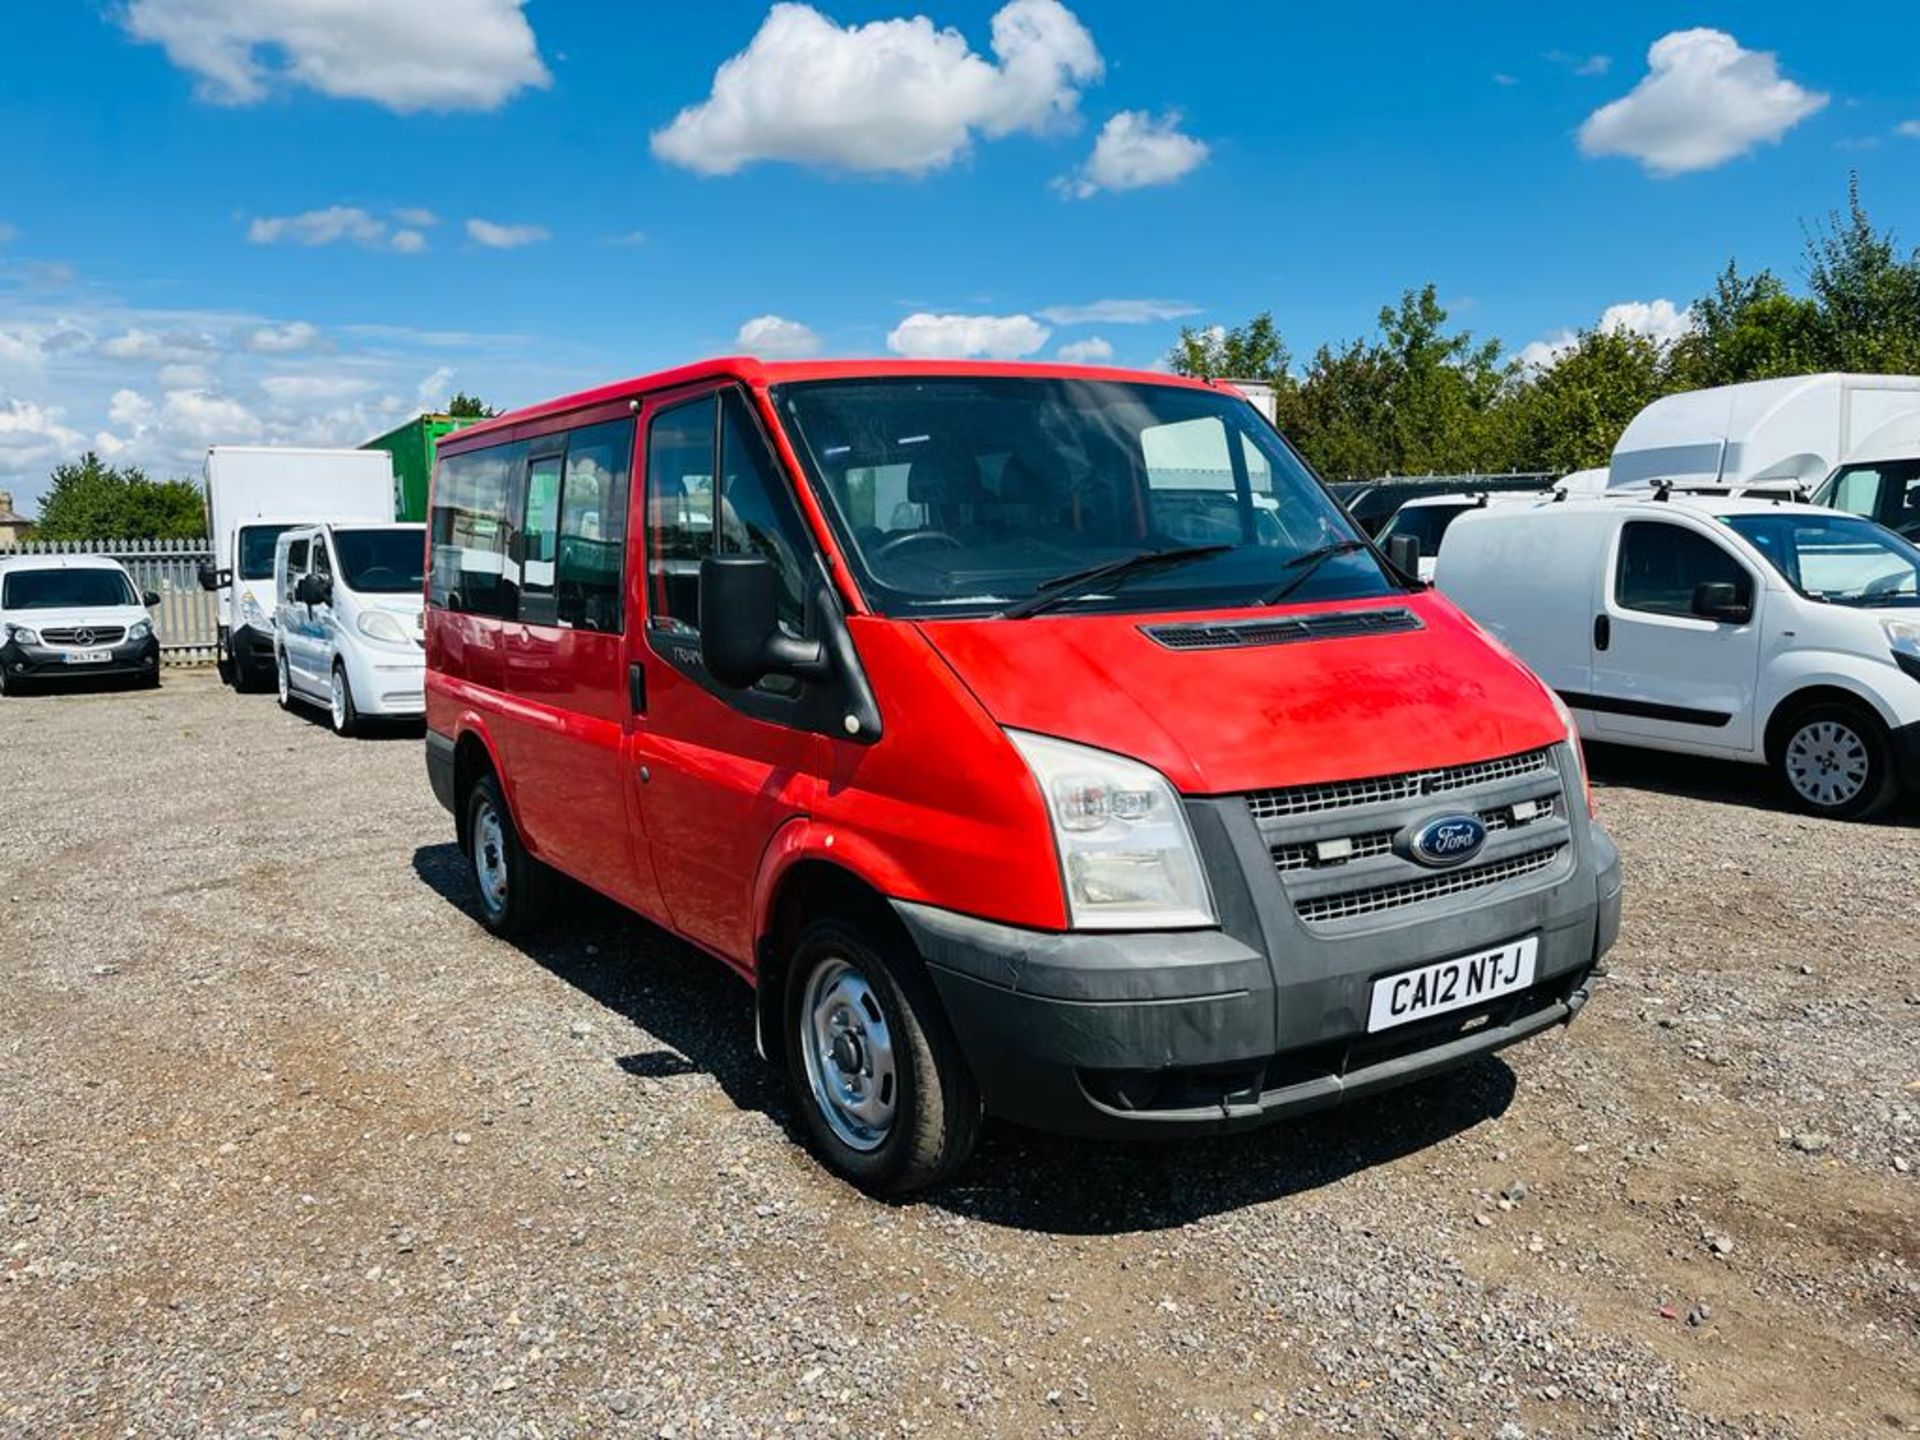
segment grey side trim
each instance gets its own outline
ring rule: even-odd
[[[1737,442],[1713,441],[1704,443],[1656,447],[1623,453],[1616,451],[1612,459],[1610,481],[1613,485],[1632,485],[1659,479],[1718,479],[1729,470],[1737,469],[1743,447]]]

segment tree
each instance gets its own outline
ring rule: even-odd
[[[1209,379],[1215,378],[1264,380],[1278,388],[1289,381],[1290,354],[1269,312],[1261,312],[1245,325],[1229,329],[1215,326],[1202,329],[1183,327],[1167,361],[1175,373]]]
[[[477,397],[467,394],[464,390],[456,393],[449,401],[445,413],[454,418],[491,418],[501,413]]]
[[[1523,463],[1513,468],[1562,472],[1605,465],[1625,425],[1650,402],[1669,390],[1669,350],[1648,336],[1621,329],[1583,331],[1553,364],[1516,389],[1506,406],[1510,457]]]
[[[193,539],[207,532],[200,488],[189,480],[153,481],[137,466],[118,468],[106,464],[91,450],[78,461],[56,466],[42,501],[34,538],[48,540]]]
[[[1894,233],[1875,231],[1862,204],[1857,175],[1850,177],[1847,214],[1831,213],[1825,223],[1809,232],[1806,243],[1808,288],[1819,313],[1819,331],[1828,367],[1870,373],[1908,373],[1920,370],[1920,248],[1902,258]]]

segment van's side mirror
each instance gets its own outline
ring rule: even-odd
[[[796,639],[779,631],[776,578],[771,561],[758,554],[707,555],[701,562],[698,584],[701,658],[708,673],[719,683],[733,689],[748,689],[771,674],[809,681],[828,680],[834,668],[821,642]]]
[[[210,563],[202,563],[197,567],[196,576],[197,582],[203,590],[212,591],[219,589],[222,583],[221,572]]]
[[[146,608],[152,609],[160,605],[161,597],[157,592],[150,590],[142,591],[142,605]]]
[[[312,574],[302,575],[297,583],[294,596],[299,602],[309,606],[331,602],[332,584],[326,577]]]
[[[1408,579],[1418,579],[1421,556],[1421,545],[1418,537],[1410,534],[1396,534],[1387,538],[1387,553],[1390,563]]]
[[[1745,624],[1751,619],[1752,605],[1739,600],[1737,586],[1732,582],[1702,582],[1695,587],[1691,607],[1693,615],[1722,623]]]

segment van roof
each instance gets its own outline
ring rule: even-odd
[[[79,554],[30,554],[0,557],[0,569],[110,569],[124,571],[124,566],[111,556]]]
[[[1112,381],[1215,390],[1240,395],[1230,383],[1149,371],[1050,363],[875,359],[770,362],[747,356],[717,357],[608,384],[508,412],[447,434],[437,444],[449,452],[469,447],[494,432],[532,421],[641,394],[719,378],[735,378],[755,388],[802,381],[892,377],[1030,377]]]
[[[1652,515],[1681,511],[1713,517],[1755,513],[1802,513],[1832,518],[1836,513],[1833,509],[1782,499],[1735,495],[1693,494],[1674,490],[1665,500],[1648,491],[1625,492],[1615,491],[1606,495],[1569,497],[1559,501],[1544,500],[1525,511],[1516,506],[1502,507],[1505,514],[1535,513],[1572,514],[1617,514],[1623,511]]]

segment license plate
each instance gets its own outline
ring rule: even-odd
[[[78,665],[106,663],[112,658],[110,650],[68,651],[63,658],[68,665]]]
[[[1538,944],[1537,937],[1529,937],[1496,948],[1446,960],[1376,980],[1372,988],[1368,1032],[1375,1032],[1476,1004],[1528,987],[1534,981]]]

